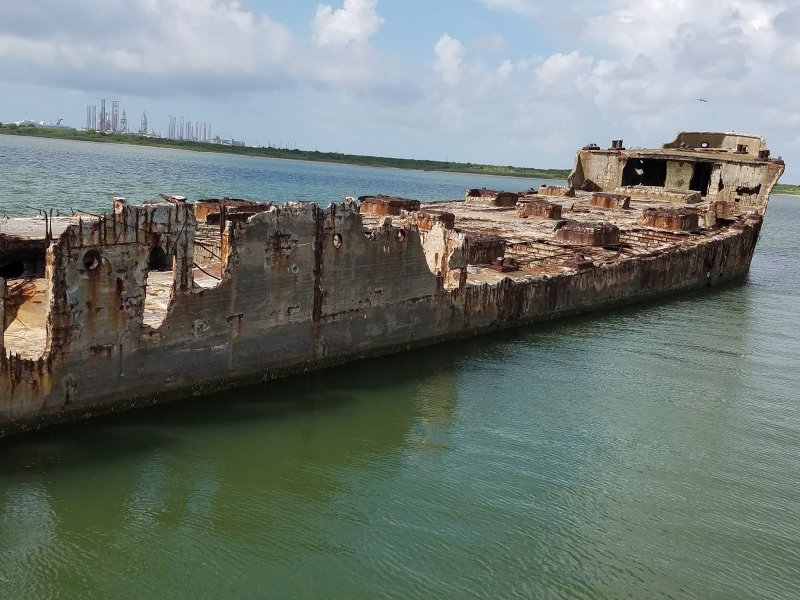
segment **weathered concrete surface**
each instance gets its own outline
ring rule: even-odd
[[[699,213],[694,210],[682,208],[646,208],[642,214],[641,224],[645,226],[663,230],[689,232],[698,230],[699,224]]]
[[[590,200],[590,204],[595,207],[609,209],[629,210],[630,206],[631,197],[623,194],[617,194],[605,192],[597,192],[592,194]]]
[[[269,205],[258,201],[239,199],[224,198],[220,199],[206,199],[197,201],[194,205],[195,218],[199,221],[208,221],[210,215],[219,215],[223,212],[248,212],[251,214],[268,209]],[[165,200],[177,198],[174,196],[169,196],[162,195]],[[219,225],[220,219],[212,219]]]
[[[572,245],[591,246],[611,246],[618,245],[620,240],[620,232],[619,227],[610,223],[592,223],[573,221],[567,221],[557,227],[555,239]]]
[[[569,182],[570,186],[580,190],[587,180],[600,191],[613,192],[665,202],[687,203],[719,200],[736,202],[739,215],[766,204],[770,191],[785,169],[781,158],[770,158],[764,139],[756,136],[703,132],[680,132],[675,139],[659,149],[601,149],[595,144],[588,145],[577,154]]]
[[[416,210],[405,214],[409,221],[423,231],[430,231],[438,224],[447,229],[453,229],[455,224],[455,214],[451,212],[429,208],[421,210]]]
[[[465,203],[472,205],[502,207],[511,207],[515,206],[519,197],[518,193],[490,190],[484,188],[480,189],[468,189],[465,199]]]
[[[517,203],[517,214],[522,218],[550,219],[555,220],[560,219],[562,215],[562,206],[542,199],[538,199],[534,197],[526,197],[520,199]]]
[[[6,356],[4,337],[5,339],[5,332],[9,324],[6,317],[7,289],[7,284],[4,278],[0,277],[0,356]]]
[[[360,212],[364,214],[371,214],[379,216],[396,215],[400,215],[403,210],[410,211],[415,211],[419,209],[421,203],[417,200],[381,195],[363,196],[358,198],[360,205]]]
[[[544,185],[538,190],[538,194],[542,196],[555,197],[575,197],[575,189],[570,185],[566,187],[562,186]]]
[[[774,163],[761,161],[764,178],[753,182],[752,210],[716,218],[717,206],[692,211],[660,198],[631,198],[628,210],[593,202],[591,193],[581,191],[557,204],[566,221],[524,218],[516,209],[463,202],[438,203],[393,215],[362,214],[355,201],[323,208],[308,202],[269,207],[243,218],[223,218],[217,226],[197,222],[195,206],[178,200],[133,207],[118,199],[110,216],[88,219],[74,218],[46,245],[41,286],[42,344],[9,348],[8,312],[25,303],[18,280],[0,281],[4,329],[0,344],[0,435],[107,411],[261,381],[285,374],[474,334],[703,287],[743,276],[749,268],[770,187],[777,178]],[[690,234],[644,219],[650,209],[671,214],[711,215]]]

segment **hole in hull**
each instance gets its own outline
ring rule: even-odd
[[[635,186],[639,185],[646,186],[662,187],[666,184],[667,170],[667,161],[659,159],[631,159],[626,162],[622,176],[622,186]]]
[[[166,317],[169,305],[172,298],[175,279],[173,261],[172,257],[167,255],[161,246],[157,245],[152,248],[148,256],[148,268],[146,276],[146,289],[143,313],[143,325],[156,329],[161,326]]]
[[[148,268],[152,271],[167,271],[172,269],[172,265],[166,253],[161,246],[155,246],[150,252],[148,260]]]
[[[1,265],[0,266],[0,277],[6,279],[14,279],[23,276],[25,272],[25,266],[22,260],[12,260]]]

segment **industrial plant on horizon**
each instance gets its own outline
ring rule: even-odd
[[[136,134],[149,137],[217,144],[237,146],[245,146],[244,142],[236,140],[232,137],[228,140],[212,134],[212,127],[210,123],[187,120],[182,116],[169,115],[168,127],[166,136],[161,136],[152,129],[148,128],[147,113],[143,111],[138,131],[134,132],[130,131],[126,112],[123,108],[120,115],[119,101],[113,100],[110,114],[106,108],[106,99],[101,99],[100,113],[98,118],[97,105],[86,105],[86,131],[96,131],[111,134]]]

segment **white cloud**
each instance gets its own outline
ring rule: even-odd
[[[784,154],[791,168],[791,149],[800,135],[800,107],[796,80],[800,67],[800,3],[796,0],[563,0],[556,15],[545,0],[470,0],[471,8],[481,10],[476,27],[430,12],[431,24],[439,17],[447,34],[428,42],[428,65],[414,54],[419,9],[404,21],[404,2],[392,7],[392,35],[404,35],[411,41],[405,49],[389,35],[384,45],[372,44],[384,24],[377,0],[316,0],[306,27],[291,29],[255,8],[259,2],[227,0],[0,0],[0,86],[41,85],[60,97],[66,89],[147,97],[185,95],[206,99],[210,107],[224,94],[252,100],[252,114],[262,108],[264,127],[276,127],[274,115],[294,114],[280,125],[289,132],[315,122],[307,136],[316,144],[320,123],[327,123],[328,139],[353,139],[352,152],[369,151],[356,145],[386,143],[393,155],[448,154],[450,158],[559,166],[569,163],[575,145],[625,136],[628,143],[656,144],[681,128],[749,130],[767,135],[775,154]],[[519,35],[519,26],[529,26],[530,35]],[[514,39],[504,26],[513,21]],[[393,46],[392,56],[379,51]]]
[[[513,63],[509,59],[505,59],[498,69],[496,73],[500,79],[507,79],[512,73],[514,69]]]
[[[798,97],[796,77],[800,69],[800,44],[796,35],[800,24],[800,4],[795,0],[717,0],[710,2],[695,0],[567,0],[559,5],[558,15],[546,12],[549,5],[541,0],[473,0],[491,10],[524,16],[532,33],[546,26],[549,39],[561,40],[558,53],[536,57],[537,46],[532,44],[533,56],[511,56],[515,69],[508,77],[509,85],[519,85],[530,78],[532,89],[545,88],[562,103],[556,108],[539,99],[539,121],[550,123],[561,107],[566,107],[587,132],[598,131],[600,141],[612,132],[614,136],[629,132],[647,135],[649,143],[670,137],[677,128],[728,129],[759,131],[768,136],[777,154],[800,138],[800,105],[791,99]],[[710,99],[708,103],[697,103],[699,97]],[[517,122],[527,123],[523,115]]]
[[[496,32],[483,36],[476,37],[472,40],[471,45],[477,53],[494,54],[502,54],[506,52],[507,48],[507,42],[503,35]]]
[[[693,103],[697,93],[686,87],[676,90],[668,82],[653,61],[641,54],[628,64],[605,60],[599,61],[584,81],[587,90],[592,96],[597,106],[608,113],[615,113],[639,116],[653,114],[676,103],[687,102],[689,94]]]
[[[629,60],[640,54],[653,57],[668,56],[675,51],[675,44],[688,46],[698,60],[703,60],[709,48],[695,46],[701,41],[729,44],[742,43],[759,58],[769,54],[774,46],[772,21],[780,11],[781,0],[718,0],[712,4],[693,0],[614,0],[609,3],[611,10],[604,12],[595,12],[589,19],[586,29],[588,38],[618,51]]]
[[[478,0],[483,4],[492,9],[503,10],[523,15],[531,15],[539,13],[543,6],[542,0]]]
[[[185,91],[210,95],[281,89],[306,83],[330,85],[379,85],[382,57],[367,43],[384,21],[375,11],[378,0],[345,0],[341,9],[320,5],[311,25],[316,44],[304,43],[283,24],[263,14],[249,10],[234,0],[74,0],[66,10],[61,0],[41,0],[36,3],[15,2],[3,10],[5,19],[0,20],[0,79],[21,83],[38,83],[90,90],[114,89],[117,93],[136,93],[148,88],[154,94],[171,94]]]
[[[343,8],[334,10],[330,5],[318,5],[313,23],[314,41],[321,46],[329,46],[345,45],[355,42],[365,42],[377,32],[384,23],[384,19],[376,13],[377,0],[344,0]]]
[[[211,77],[239,87],[268,86],[263,78],[281,73],[294,39],[286,27],[268,17],[243,10],[238,3],[224,0],[162,0],[158,2],[143,0],[125,5],[113,2],[101,7],[94,0],[76,0],[56,23],[47,13],[45,4],[51,4],[56,10],[60,3],[41,3],[42,14],[31,14],[34,10],[25,3],[15,3],[10,19],[0,24],[0,63],[6,76],[56,82],[71,82],[74,87],[117,87],[153,85],[168,88],[204,88]],[[35,23],[41,23],[41,31],[36,30]],[[128,17],[132,14],[136,16],[129,24]]]
[[[773,60],[774,64],[787,71],[800,71],[800,40],[795,41],[788,41],[775,52]]]
[[[583,56],[576,50],[568,54],[557,53],[549,57],[534,71],[540,85],[547,87],[573,87],[587,72],[593,61],[591,56]]]
[[[440,73],[442,79],[445,83],[452,84],[459,83],[461,76],[461,67],[465,50],[463,44],[458,40],[444,33],[440,38],[435,45],[434,49],[437,59],[434,65],[435,70]]]

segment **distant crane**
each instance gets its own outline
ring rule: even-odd
[[[56,126],[59,127],[60,127],[63,120],[63,118],[59,118],[57,121]]]

